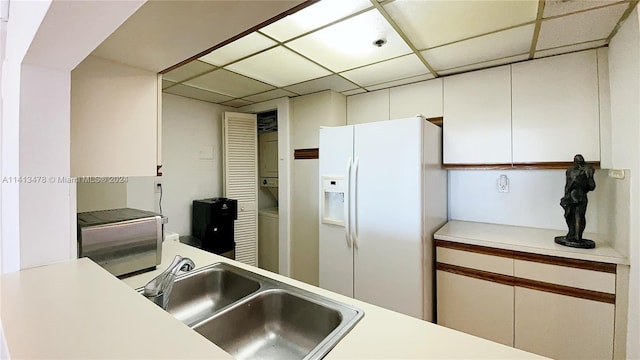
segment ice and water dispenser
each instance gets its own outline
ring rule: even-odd
[[[322,179],[322,223],[344,226],[345,205],[345,198],[346,186],[344,176],[323,176]]]

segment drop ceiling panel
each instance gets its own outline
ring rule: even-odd
[[[159,72],[172,66],[205,50],[303,3],[303,0],[287,0],[285,1],[147,1],[112,34],[94,50],[93,55],[150,71]],[[116,1],[113,6],[118,6]]]
[[[629,5],[625,4],[616,5],[566,16],[543,21],[541,27],[536,49],[547,49],[567,45],[607,38],[610,34]]]
[[[180,82],[192,77],[212,70],[216,68],[216,67],[206,63],[197,60],[188,63],[177,68],[167,73],[162,75],[162,78],[171,81],[176,82]]]
[[[220,103],[226,101],[232,100],[231,97],[216,93],[180,84],[175,86],[163,91],[163,92],[171,94],[200,100],[215,103]]]
[[[361,86],[365,87],[391,81],[425,74],[429,71],[416,55],[412,54],[359,68],[341,73],[342,76]]]
[[[240,107],[252,104],[252,102],[250,101],[245,100],[241,99],[236,99],[229,101],[222,103],[222,105],[224,105],[234,107]]]
[[[422,53],[426,60],[436,71],[468,65],[521,54],[530,50],[534,28],[534,24],[531,24],[463,41],[424,51]]]
[[[621,0],[600,0],[578,1],[556,0],[546,0],[543,15],[544,18],[571,13],[584,10],[607,5],[615,3]]]
[[[284,97],[293,97],[297,95],[293,93],[282,89],[277,89],[269,91],[263,93],[245,97],[244,99],[253,102],[261,102]]]
[[[283,47],[279,46],[225,67],[233,71],[276,86],[281,87],[325,76],[332,74],[318,65]]]
[[[294,14],[288,16],[260,30],[262,32],[280,41],[285,41],[313,30],[372,6],[368,0],[322,0]]]
[[[202,61],[215,65],[222,66],[247,56],[276,45],[276,42],[256,32],[254,32],[220,48],[206,55],[199,58]]]
[[[219,69],[186,82],[185,84],[207,90],[237,98],[255,94],[274,89],[274,87],[269,85],[223,69]]]
[[[604,40],[600,40],[567,46],[563,47],[548,49],[546,50],[536,51],[534,57],[537,58],[545,57],[555,55],[572,52],[589,49],[601,47],[606,45],[606,39],[602,39]]]
[[[287,43],[287,46],[336,72],[344,71],[399,56],[408,54],[412,51],[404,41],[377,10],[374,9]],[[386,39],[387,43],[381,47],[374,46],[373,42],[378,39]]]
[[[384,7],[416,47],[421,50],[445,44],[490,32],[534,21],[537,15],[538,1],[534,0],[506,1],[472,0],[457,1],[443,0],[418,1],[412,0],[397,0],[384,5]]]
[[[475,70],[497,66],[527,60],[529,56],[529,53],[519,55],[480,63],[444,70],[439,72],[440,75],[448,75],[460,73]]]
[[[427,74],[414,77],[407,78],[384,83],[371,86],[367,86],[367,91],[372,91],[408,84],[427,80],[435,78],[431,73]]]
[[[296,93],[302,95],[313,93],[329,89],[338,92],[342,92],[355,89],[358,86],[338,75],[331,75],[325,77],[304,82],[286,87],[285,89]]]

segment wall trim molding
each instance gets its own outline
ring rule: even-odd
[[[484,246],[468,244],[436,239],[434,244],[438,247],[448,248],[456,250],[472,252],[489,255],[502,257],[547,264],[581,269],[616,274],[617,265],[608,263],[568,258],[549,255],[543,255],[511,250],[502,249]]]
[[[436,270],[474,278],[510,286],[514,286],[519,287],[573,297],[612,304],[615,304],[616,295],[608,293],[572,287],[523,278],[495,273],[448,264],[436,262]]]
[[[443,164],[443,168],[450,170],[565,170],[573,166],[573,162],[533,162],[531,163],[510,163],[488,164]],[[601,169],[600,161],[596,161],[594,162],[585,162],[591,166],[595,169]]]
[[[295,149],[294,152],[294,159],[297,160],[302,160],[319,159],[319,148],[310,148],[306,149]]]

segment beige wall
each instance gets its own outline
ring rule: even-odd
[[[318,160],[294,160],[292,174],[291,245],[291,277],[314,285],[318,285],[319,260],[318,255],[319,218],[318,211],[319,204],[318,200],[319,196],[318,174],[319,164]],[[333,91],[324,91],[292,99],[293,149],[317,148],[319,144],[319,132],[320,126],[340,126],[346,124],[346,97]]]

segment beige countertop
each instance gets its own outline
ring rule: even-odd
[[[226,262],[360,308],[365,312],[364,318],[346,335],[326,357],[326,359],[362,359],[491,358],[514,359],[539,358],[532,354],[452,330],[343,296],[273,273],[236,262],[177,242],[166,241],[163,248],[163,260],[158,270],[119,280],[88,259],[81,259],[2,275],[0,299],[2,304],[1,317],[4,334],[10,356],[16,359],[39,358],[125,359],[158,358],[232,358],[228,354],[131,289],[140,287],[163,270],[177,254],[191,258],[198,268],[216,262]]]
[[[565,231],[483,223],[460,221],[450,221],[433,235],[436,239],[456,242],[538,254],[624,265],[629,265],[629,259],[618,252],[607,243],[599,239],[597,235],[584,233],[584,237],[594,240],[597,248],[591,249],[581,249],[568,247],[556,244],[553,239],[557,236],[567,235]]]

